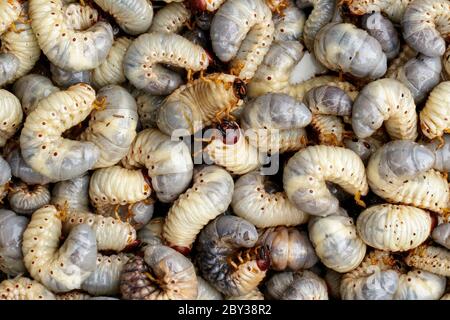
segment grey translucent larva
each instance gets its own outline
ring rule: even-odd
[[[5,161],[0,155],[0,201],[6,196],[8,188],[9,181],[10,181],[12,176],[11,172],[11,168],[7,161]]]
[[[89,186],[90,178],[87,173],[80,177],[56,183],[53,188],[52,192],[52,196],[51,203],[60,208],[64,208],[67,206],[68,211],[89,212]]]
[[[366,165],[370,157],[376,150],[382,146],[382,142],[372,137],[368,137],[366,138],[362,138],[344,139],[343,142],[344,146],[358,154],[364,163]]]
[[[140,123],[144,129],[153,128],[157,128],[157,124],[158,114],[160,108],[163,104],[166,96],[159,96],[151,95],[142,91],[138,93],[136,97],[135,97],[137,105],[137,110],[139,117]]]
[[[282,12],[282,14],[278,14],[273,17],[275,28],[274,37],[274,41],[288,41],[299,40],[303,34],[304,26],[306,18],[305,13],[301,10],[294,4],[294,0],[287,0],[287,6]]]
[[[435,156],[435,160],[433,168],[439,171],[444,172],[450,172],[450,134],[444,134],[443,139],[444,145],[442,146],[440,141],[434,140],[424,145],[428,148],[433,152]]]
[[[91,70],[77,71],[67,71],[58,67],[53,64],[50,64],[50,69],[52,76],[52,81],[58,86],[62,88],[67,88],[75,84],[83,82],[84,83],[91,84]]]
[[[432,233],[432,237],[435,242],[445,247],[450,250],[450,223],[443,223],[435,227],[435,228]]]
[[[53,181],[53,180],[43,175],[36,171],[27,164],[23,158],[19,147],[12,150],[8,155],[7,160],[11,168],[12,175],[18,178],[24,182],[30,185],[38,184],[43,185]]]
[[[8,195],[8,200],[11,207],[15,212],[23,214],[31,215],[35,211],[45,205],[49,204],[50,200],[50,193],[47,186],[40,185],[30,186],[22,182],[18,182],[13,184],[10,191]]]

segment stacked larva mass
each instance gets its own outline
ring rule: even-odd
[[[450,0],[79,0],[0,0],[0,300],[329,300],[449,300],[450,254]]]

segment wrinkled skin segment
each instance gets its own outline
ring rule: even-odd
[[[351,115],[352,105],[352,100],[349,96],[345,91],[338,87],[327,85],[323,85],[314,88],[308,91],[303,100],[313,114],[333,115],[342,116],[347,116]]]
[[[439,275],[446,277],[450,277],[450,251],[442,247],[434,246],[423,245],[410,251],[408,255],[405,259],[405,261],[408,266],[420,269]]]
[[[51,202],[59,208],[63,208],[67,206],[68,211],[89,212],[89,188],[90,178],[88,174],[86,174],[80,177],[56,183],[52,190],[52,197]]]
[[[445,132],[450,130],[450,109],[448,106],[448,100],[450,96],[450,81],[444,81],[434,87],[427,99],[425,106],[420,113],[420,126],[424,135],[430,139],[433,139],[437,137],[442,137]]]
[[[156,13],[151,26],[149,32],[157,32],[178,33],[184,27],[191,17],[191,13],[189,9],[187,9],[184,3],[173,2],[166,5]]]
[[[37,281],[24,277],[20,276],[10,280],[5,280],[0,283],[0,300],[55,300],[54,294],[44,286]]]
[[[11,207],[15,212],[22,214],[30,215],[38,209],[50,203],[50,193],[47,186],[39,185],[33,186],[29,186],[22,182],[15,182],[11,187],[11,189],[8,194],[8,200]]]

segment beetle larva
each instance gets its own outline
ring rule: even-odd
[[[363,78],[376,79],[384,75],[387,69],[387,59],[379,42],[364,30],[358,29],[355,25],[347,23],[331,23],[320,29],[315,39],[314,50],[316,57],[323,65],[332,70],[348,73],[359,78]]]
[[[24,263],[32,277],[42,283],[48,288],[54,292],[65,292],[75,289],[79,289],[82,283],[95,269],[95,265],[97,250],[94,231],[88,225],[81,225],[73,228],[61,247],[59,247],[62,226],[61,213],[53,206],[44,206],[33,214],[30,222],[23,235],[23,242],[22,249],[24,257]]]
[[[159,110],[163,104],[166,96],[157,96],[151,95],[140,90],[136,95],[137,112],[138,112],[140,124],[142,125],[144,129],[153,128],[157,128],[157,121]]]
[[[50,203],[50,193],[47,186],[40,185],[36,185],[31,187],[26,184],[22,182],[18,182],[13,184],[9,193],[8,194],[8,200],[11,207],[15,212],[23,214],[31,215],[35,211],[40,208]]]
[[[255,288],[255,289],[244,295],[240,296],[230,296],[226,297],[226,300],[264,300],[264,296],[261,291],[257,288]]]
[[[37,281],[21,276],[20,276],[10,280],[5,280],[0,283],[0,300],[55,300],[54,294],[44,286]]]
[[[435,228],[432,233],[432,237],[435,242],[447,248],[448,249],[450,249],[450,223],[443,223],[435,227]]]
[[[106,295],[115,295],[120,293],[120,275],[129,259],[128,255],[122,254],[107,256],[99,254],[97,256],[97,263],[95,271],[82,283],[81,288],[90,294],[95,296]]]
[[[62,69],[70,71],[82,71],[96,68],[104,61],[113,43],[113,31],[111,26],[106,22],[100,21],[91,27],[83,31],[75,29],[66,23],[61,0],[56,0],[51,2],[46,0],[29,0],[29,13],[32,21],[31,25],[43,52],[52,63]]]
[[[266,284],[268,296],[272,299],[279,300],[328,300],[328,292],[325,281],[312,272],[307,270],[302,271],[292,272],[284,272],[276,274],[269,279]]]
[[[120,279],[120,290],[123,298],[129,300],[134,300],[138,299],[145,300],[192,300],[196,298],[198,293],[198,285],[197,278],[194,267],[190,260],[178,252],[168,247],[161,245],[149,246],[145,249],[145,254],[144,259],[140,257],[136,256],[128,261],[123,270]]]
[[[421,209],[409,206],[399,205],[383,204],[371,207],[361,212],[357,219],[356,228],[360,237],[366,244],[378,249],[392,252],[401,251],[406,251],[415,248],[425,241],[431,233],[432,221],[431,217],[428,212]]]
[[[450,3],[446,0],[414,0],[407,6],[401,21],[403,36],[408,45],[417,51],[431,57],[442,56],[446,49],[445,39],[450,35],[450,26],[448,22],[450,21]]]
[[[282,12],[282,14],[278,14],[273,17],[274,25],[275,29],[274,34],[274,41],[291,41],[298,40],[302,37],[306,18],[306,14],[295,5],[293,0],[287,0],[287,6]]]
[[[279,271],[287,270],[294,271],[302,269],[308,269],[315,265],[318,261],[318,258],[310,241],[306,232],[297,229],[281,226],[279,227],[266,229],[261,235],[258,241],[262,245],[267,247],[269,251],[271,263],[271,269]]]
[[[228,0],[219,9],[212,20],[210,32],[212,47],[215,53],[220,60],[224,62],[230,62],[231,73],[246,81],[250,80],[254,75],[256,70],[261,63],[273,40],[274,26],[270,9],[263,0]]]
[[[80,138],[82,140],[91,142],[95,144],[100,152],[100,156],[92,169],[103,168],[109,167],[118,163],[127,153],[136,135],[136,128],[138,120],[137,108],[135,100],[128,91],[121,87],[116,85],[109,85],[99,90],[97,94],[97,99],[104,102],[105,108],[101,110],[95,110],[91,113],[91,117],[88,128],[83,133]]]
[[[167,98],[159,110],[157,122],[158,128],[164,133],[168,135],[185,136],[193,134],[204,126],[207,126],[227,115],[233,111],[244,96],[246,92],[246,88],[242,81],[233,75],[215,73],[199,79],[180,87],[169,96]]]
[[[198,292],[196,300],[223,300],[222,294],[205,280],[197,274],[198,290]]]
[[[406,8],[413,0],[345,0],[340,2],[344,5],[346,5],[349,10],[352,14],[358,15],[362,15],[370,13],[381,12],[385,13],[390,20],[395,23],[400,23],[403,16]]]
[[[150,27],[153,17],[153,11],[152,2],[145,0],[127,0],[123,1],[103,0],[95,0],[93,1],[103,9],[106,12],[113,16],[118,25],[128,34],[135,35],[146,32]]]
[[[15,147],[8,155],[7,160],[10,166],[12,175],[18,178],[29,185],[33,185],[38,184],[43,185],[53,181],[47,177],[46,177],[35,171],[26,163],[21,154],[19,146]]]
[[[23,262],[22,245],[23,234],[29,221],[30,220],[25,217],[17,215],[13,211],[2,209],[0,209],[0,270],[10,276],[14,276],[27,272]]]
[[[345,132],[344,125],[343,121],[339,117],[331,115],[314,114],[312,117],[311,125],[314,130],[317,134],[318,140],[320,144],[324,145],[339,146],[343,146],[343,141]]]
[[[336,1],[332,0],[297,0],[296,5],[302,9],[311,6],[313,7],[312,11],[308,17],[304,26],[303,39],[306,46],[310,52],[314,52],[314,43],[316,36],[321,28],[330,22],[333,17],[335,11],[336,5]]]
[[[176,34],[163,32],[155,32],[141,35],[130,45],[125,56],[123,64],[125,76],[135,87],[155,95],[168,95],[183,84],[183,80],[179,74],[164,67],[160,64],[168,64],[186,69],[191,72],[195,72],[205,70],[209,64],[209,58],[207,53],[203,48]]]
[[[21,3],[17,0],[14,0],[10,1],[1,1],[0,4],[0,35],[4,33],[12,23],[18,19],[20,15],[22,8],[22,7]]]
[[[156,14],[154,18],[151,26],[148,32],[160,32],[177,33],[184,27],[191,17],[191,13],[189,9],[187,9],[184,3],[179,3],[175,2],[166,5],[160,10]]]
[[[258,239],[258,234],[256,229],[252,224],[241,218],[228,215],[218,217],[207,225],[201,232],[198,239],[196,260],[201,274],[205,280],[206,280],[226,296],[240,296],[248,293],[255,289],[265,276],[270,264],[270,258],[266,248],[262,248],[254,247]],[[244,251],[241,248],[248,249]]]
[[[7,195],[9,183],[11,179],[12,178],[10,165],[0,156],[0,203],[2,202],[3,198]]]
[[[398,288],[394,296],[394,300],[439,300],[444,293],[446,281],[445,277],[421,270],[415,269],[400,276]]]
[[[301,210],[312,215],[325,216],[337,211],[340,202],[328,191],[325,181],[336,183],[347,192],[354,195],[357,198],[362,195],[366,195],[368,191],[368,187],[364,165],[362,161],[357,154],[350,150],[340,147],[318,145],[314,146],[310,146],[297,152],[288,162],[284,170],[283,177],[284,188],[289,199]]]
[[[236,181],[231,205],[235,214],[254,224],[257,228],[263,228],[279,226],[294,226],[308,222],[309,216],[295,207],[289,200],[284,192],[265,176],[258,171],[254,171],[242,176]]]
[[[364,87],[357,97],[353,105],[352,114],[352,127],[357,137],[364,138],[371,136],[378,129],[384,124],[389,135],[394,139],[414,140],[417,136],[417,119],[416,108],[413,97],[409,89],[399,81],[394,79],[381,79],[370,83]]]
[[[89,192],[88,194],[90,178],[88,174],[85,174],[81,176],[73,179],[60,182],[56,183],[53,188],[52,192],[52,196],[51,203],[61,209],[67,206],[68,211],[89,212]]]
[[[65,139],[61,136],[63,132],[84,120],[95,107],[95,91],[87,84],[77,84],[64,91],[56,92],[41,100],[34,111],[30,113],[26,119],[20,138],[20,144],[23,158],[34,170],[52,179],[60,181],[70,179],[79,176],[93,167],[99,157],[99,150],[92,142],[81,142]]]
[[[434,153],[424,146],[405,140],[396,140],[386,144],[374,153],[370,159],[367,168],[367,176],[370,187],[374,193],[388,201],[410,205],[440,213],[444,212],[448,205],[449,197],[449,188],[446,179],[438,172],[432,169],[435,159]]]
[[[14,95],[8,91],[0,88],[0,147],[5,146],[7,140],[15,134],[19,128],[23,118],[23,114],[21,105],[19,99]]]
[[[412,267],[418,268],[439,275],[443,276],[448,277],[450,276],[450,251],[444,248],[434,246],[422,245],[410,251],[408,255],[405,259],[406,264]]]
[[[442,137],[445,132],[450,132],[450,109],[448,105],[448,102],[450,98],[450,81],[444,81],[437,85],[431,92],[424,107],[420,113],[420,124],[423,134],[430,139],[438,137]]]
[[[245,104],[244,109],[241,115],[241,125],[243,129],[249,137],[249,141],[253,146],[257,147],[260,152],[281,153],[288,151],[296,151],[305,146],[306,140],[306,135],[302,128],[306,127],[311,121],[311,113],[303,103],[286,94],[274,93],[269,93],[256,98]]]
[[[148,171],[148,175],[151,179],[152,190],[155,190],[158,199],[163,202],[172,202],[182,193],[186,190],[192,179],[193,163],[189,149],[185,143],[181,141],[172,141],[170,137],[163,134],[158,129],[147,129],[139,132],[132,144],[126,157],[122,161],[125,166],[131,168],[138,167],[136,168],[146,167]]]
[[[194,171],[192,187],[178,197],[169,210],[163,229],[163,237],[171,246],[182,252],[189,251],[198,234],[209,221],[215,218],[226,210],[231,202],[234,185],[231,175],[225,170],[216,166],[207,166]]]
[[[64,10],[65,18],[67,22],[70,26],[76,30],[83,30],[89,28],[97,22],[99,18],[99,14],[97,10],[92,7],[84,5],[77,3],[70,3],[69,5],[65,6],[63,10]]]
[[[366,165],[371,155],[382,146],[382,142],[372,137],[369,137],[362,139],[359,138],[345,139],[343,141],[344,146],[358,154],[364,163]]]
[[[139,230],[137,234],[138,240],[145,245],[156,245],[163,244],[162,237],[163,232],[163,228],[165,221],[165,217],[158,217],[150,220],[144,227]]]
[[[50,63],[50,69],[52,76],[52,80],[58,87],[63,88],[67,88],[73,85],[78,83],[82,83],[91,84],[91,70],[79,71],[67,71],[60,68]]]

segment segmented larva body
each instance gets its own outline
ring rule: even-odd
[[[443,276],[448,277],[450,276],[450,251],[444,248],[432,246],[423,245],[411,251],[405,259],[406,264],[412,267],[418,268],[439,275]]]
[[[400,251],[406,251],[417,247],[427,239],[431,232],[432,220],[429,213],[421,209],[409,206],[385,204],[373,206],[360,213],[357,220],[356,227],[359,235],[366,244],[377,249],[393,252]]]
[[[417,120],[416,107],[410,90],[398,80],[390,79],[380,79],[365,86],[356,99],[353,105],[352,114],[352,127],[357,137],[361,138],[365,138],[370,136],[384,124],[387,131],[392,139],[414,140],[417,136]]]
[[[400,276],[398,288],[394,296],[394,300],[439,300],[445,291],[446,285],[446,278],[423,270],[414,269],[414,270]]]
[[[410,205],[440,213],[444,212],[448,205],[449,197],[449,189],[447,181],[440,173],[432,169],[435,159],[433,152],[423,146],[410,141],[402,140],[398,140],[387,143],[373,154],[369,161],[367,168],[367,176],[370,187],[374,193],[388,201],[401,204]]]
[[[443,136],[444,132],[450,131],[450,109],[449,105],[450,93],[450,81],[444,81],[437,85],[431,92],[424,107],[420,113],[420,124],[423,134],[430,139]]]
[[[21,105],[19,99],[14,95],[8,91],[0,88],[0,147],[5,146],[7,140],[15,134],[19,128],[23,118],[23,114]]]
[[[400,68],[410,60],[416,57],[418,53],[413,49],[406,44],[404,45],[403,45],[397,57],[390,62],[389,66],[385,75],[385,77],[391,78],[397,71]]]
[[[76,3],[72,3],[63,8],[64,12],[66,21],[73,29],[78,30],[83,30],[88,28],[95,24],[98,21],[99,15],[97,10],[89,6],[83,5]]]
[[[285,94],[273,93],[269,93],[252,100],[245,105],[241,117],[241,126],[248,136],[250,144],[258,148],[260,152],[281,153],[288,151],[296,151],[306,145],[306,136],[304,131],[299,129],[306,127],[311,121],[311,113],[303,103]]]
[[[208,282],[198,275],[197,276],[198,288],[198,292],[196,300],[223,300],[223,298],[222,294],[211,285]]]
[[[115,295],[120,293],[120,275],[125,265],[129,260],[128,256],[124,254],[106,256],[99,254],[97,256],[97,263],[95,271],[82,283],[81,288],[90,294],[95,296],[104,295]]]
[[[35,171],[26,163],[21,154],[19,146],[18,148],[13,149],[8,155],[6,160],[8,161],[11,171],[12,175],[18,178],[22,181],[30,185],[34,185],[36,184],[43,185],[53,181],[47,177],[46,177]],[[2,180],[0,178],[0,186]]]
[[[236,181],[231,205],[235,214],[254,224],[257,228],[263,228],[279,226],[294,226],[308,222],[309,216],[295,207],[289,200],[284,192],[278,191],[275,185],[269,180],[267,176],[261,175],[259,171],[254,171],[242,176]]]
[[[348,139],[344,139],[343,142],[344,146],[358,154],[364,163],[365,165],[372,154],[382,146],[382,142],[372,137],[368,137],[363,139],[358,138]]]
[[[343,3],[346,4],[351,13],[358,15],[361,15],[376,12],[382,12],[387,15],[390,20],[395,23],[400,23],[403,16],[406,8],[413,0],[344,0]]]
[[[292,272],[284,272],[276,274],[269,279],[266,284],[268,294],[270,298],[278,300],[328,300],[328,292],[325,281],[312,272],[307,270],[302,271]]]
[[[0,35],[4,33],[12,23],[18,19],[20,15],[22,8],[22,7],[21,3],[17,0],[7,1],[8,0],[4,0],[0,2]]]
[[[151,181],[152,187],[160,201],[165,202],[172,202],[182,193],[187,189],[192,179],[193,163],[188,146],[183,141],[172,141],[170,137],[163,134],[158,129],[147,129],[139,132],[131,146],[127,155],[122,162],[126,167],[135,168],[146,167]]]
[[[144,129],[153,128],[157,128],[157,121],[159,110],[163,104],[166,96],[156,96],[148,94],[144,92],[141,92],[135,97],[137,105],[137,110],[139,117],[140,122]]]
[[[254,75],[256,70],[261,63],[273,40],[274,26],[270,9],[266,4],[264,0],[229,0],[222,5],[214,16],[210,30],[212,48],[219,59],[224,62],[230,62],[230,66],[233,74],[237,75],[241,79],[248,82]]]
[[[10,181],[12,177],[11,170],[10,166],[7,161],[5,161],[0,155],[0,202],[1,202],[8,192],[9,181]]]
[[[264,231],[260,237],[259,242],[262,246],[267,246],[270,255],[271,265],[271,269],[279,271],[287,270],[296,271],[302,269],[308,269],[315,265],[318,261],[318,258],[310,241],[306,232],[293,228],[289,228],[282,226],[284,227],[269,228]]]
[[[77,84],[64,91],[56,92],[41,100],[34,111],[30,113],[26,119],[20,138],[20,144],[23,158],[34,170],[52,179],[59,181],[70,179],[79,176],[93,167],[99,157],[99,150],[92,142],[81,142],[65,139],[61,136],[64,131],[83,121],[94,108],[95,92],[88,84]]]
[[[79,225],[85,224],[91,227],[94,231],[97,242],[98,251],[111,250],[119,252],[136,241],[136,231],[129,223],[118,220],[111,217],[104,217],[100,215],[83,212],[69,212],[64,223],[63,227],[66,234],[77,227]]]
[[[254,248],[258,238],[258,234],[256,229],[252,224],[241,218],[228,215],[218,217],[207,225],[201,232],[198,239],[196,260],[201,274],[205,280],[226,296],[240,296],[248,293],[255,289],[264,278],[267,270],[270,264],[270,259],[266,250]],[[248,257],[244,252],[244,261],[239,254],[240,261],[236,263],[232,261],[234,255],[238,254],[241,248],[251,248],[254,253],[252,256],[247,250]]]
[[[314,114],[312,117],[311,125],[317,133],[319,142],[321,145],[342,146],[343,145],[344,131],[344,123],[338,116],[328,115]]]
[[[255,288],[255,289],[248,293],[241,296],[230,296],[226,297],[226,300],[264,300],[264,296],[261,291],[257,288]]]
[[[314,51],[317,59],[325,66],[331,70],[345,72],[359,78],[363,78],[376,79],[384,75],[387,69],[387,59],[379,42],[364,30],[358,29],[355,25],[347,23],[330,23],[321,29],[316,36],[314,46]]]
[[[145,0],[126,0],[122,1],[106,0],[95,0],[94,2],[102,8],[106,12],[113,16],[115,20],[122,30],[131,35],[135,35],[143,33],[147,31],[152,23],[153,15],[153,11],[152,2]]]
[[[93,169],[100,168],[105,168],[118,163],[127,153],[136,135],[136,130],[138,119],[137,108],[135,100],[128,91],[121,87],[116,85],[109,85],[99,90],[97,94],[97,99],[105,101],[105,108],[101,110],[95,110],[91,113],[91,117],[88,128],[83,133],[80,138],[85,141],[93,142],[100,151],[100,155],[96,163],[94,164]]]
[[[329,115],[344,116],[350,116],[352,108],[352,100],[348,94],[342,89],[338,87],[330,85],[323,85],[315,87],[308,91],[303,100],[313,114]]]
[[[120,277],[120,290],[123,298],[127,300],[193,300],[197,297],[198,291],[198,284],[194,266],[191,261],[180,253],[168,247],[161,245],[149,246],[145,249],[145,254],[144,259],[140,257],[136,256],[128,261],[123,270]],[[148,274],[152,275],[151,279]]]
[[[183,250],[190,249],[198,234],[209,221],[215,218],[226,210],[231,203],[234,186],[233,180],[230,174],[225,170],[216,166],[207,166],[194,172],[192,187],[178,197],[169,210],[163,229],[163,236],[170,246]]]
[[[340,186],[347,192],[354,195],[366,195],[368,191],[368,187],[364,165],[362,161],[357,154],[350,150],[340,147],[318,145],[316,146],[310,146],[297,152],[288,162],[284,170],[283,177],[284,189],[289,199],[301,210],[312,215],[325,216],[336,212],[339,206],[339,201],[331,194],[326,185],[326,181],[334,183]]]
[[[313,6],[313,8],[305,23],[303,35],[303,39],[306,46],[310,52],[314,52],[314,42],[319,30],[331,21],[334,15],[335,10],[336,6],[336,1],[332,0],[297,0],[296,5],[302,8]]]
[[[55,295],[39,282],[25,277],[20,276],[10,280],[5,280],[0,283],[0,300],[55,300]]]
[[[445,53],[446,47],[445,40],[450,36],[450,3],[446,0],[414,0],[406,8],[401,22],[404,40],[417,51],[431,57],[441,56]]]
[[[62,69],[70,71],[80,71],[93,69],[99,66],[105,59],[113,43],[113,31],[111,26],[107,22],[100,21],[88,29],[81,31],[76,30],[66,22],[61,0],[56,0],[51,2],[46,0],[29,0],[29,12],[32,23],[33,30],[36,35],[39,45],[44,53],[51,62]]]
[[[282,14],[278,14],[273,17],[274,25],[275,29],[274,34],[274,41],[291,41],[298,40],[302,37],[306,18],[306,14],[295,5],[293,0],[287,0],[287,7],[283,9]]]
[[[126,81],[126,78],[124,73],[123,64],[125,57],[126,52],[132,42],[132,40],[126,37],[120,37],[115,39],[113,44],[104,62],[92,71],[92,82],[95,87],[100,88],[110,84],[120,84]]]
[[[20,100],[22,106],[23,112],[27,115],[33,111],[37,106],[40,100],[59,90],[59,88],[53,85],[53,84],[49,78],[36,74],[29,74],[16,81],[13,87],[13,92],[16,97]]]
[[[58,210],[53,206],[46,206],[34,212],[28,226],[23,235],[23,242],[22,249],[24,257],[24,262],[31,276],[38,281],[54,292],[66,292],[75,289],[79,289],[82,283],[95,269],[95,264],[97,248],[94,231],[88,225],[82,225],[78,226],[71,231],[61,247],[59,247],[62,225]]]
[[[161,66],[161,64],[168,64],[186,69],[195,72],[205,70],[209,64],[209,60],[207,52],[201,47],[174,33],[158,32],[141,35],[130,45],[123,61],[124,72],[127,79],[137,88],[156,95],[168,95],[183,84],[182,77],[177,73]]]
[[[152,24],[148,32],[159,32],[178,33],[184,27],[191,17],[191,13],[189,9],[187,9],[184,3],[179,3],[175,2],[166,5],[155,14]]]
[[[194,133],[203,127],[210,125],[217,120],[219,115],[233,111],[241,100],[243,87],[242,86],[242,81],[234,76],[227,74],[216,74],[209,75],[202,79],[197,79],[192,82],[180,87],[169,96],[167,98],[159,110],[157,124],[159,129],[164,133],[168,135],[186,136]]]
[[[60,88],[67,88],[75,84],[80,83],[85,83],[91,85],[91,70],[77,71],[68,71],[60,68],[50,63],[50,69],[52,81]]]
[[[309,236],[314,247],[315,251],[321,262],[329,268],[338,272],[347,272],[356,268],[364,258],[366,251],[366,246],[358,234],[352,218],[347,216],[335,215],[330,215],[326,217],[316,218],[311,220],[308,227],[309,232]]]
[[[435,227],[435,228],[432,233],[432,237],[435,242],[443,246],[448,249],[450,249],[450,223],[443,223]]]
[[[89,212],[89,188],[90,178],[88,174],[86,174],[77,178],[56,183],[52,190],[52,196],[51,203],[57,207],[62,209],[66,206],[69,211],[85,212]]]
[[[15,212],[23,214],[31,215],[35,211],[40,208],[50,203],[50,193],[47,186],[39,185],[34,186],[30,187],[26,184],[22,182],[18,182],[13,184],[8,194],[8,200],[11,207]]]
[[[30,220],[25,217],[17,215],[12,211],[3,209],[0,209],[0,270],[8,275],[13,276],[20,274],[26,273],[26,269],[23,261],[22,246],[22,242],[23,234],[29,221]]]

